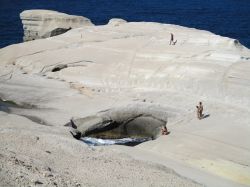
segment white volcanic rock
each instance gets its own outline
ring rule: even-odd
[[[18,153],[14,147],[22,148],[24,155],[32,160],[41,160],[47,163],[55,163],[52,168],[59,168],[76,177],[76,181],[86,181],[85,175],[88,174],[87,181],[95,182],[96,187],[102,185],[105,180],[105,186],[135,186],[179,186],[184,186],[177,182],[161,184],[162,170],[143,170],[145,163],[138,169],[136,164],[132,165],[128,162],[117,161],[112,163],[110,167],[111,171],[115,171],[116,177],[105,176],[106,172],[106,163],[105,159],[112,155],[112,160],[116,160],[120,155],[125,154],[140,160],[144,160],[172,168],[182,175],[207,186],[239,186],[250,185],[250,150],[250,51],[240,44],[237,40],[216,35],[210,32],[173,25],[141,22],[140,23],[130,22],[117,25],[118,20],[112,20],[108,25],[76,28],[58,36],[9,46],[0,50],[0,97],[37,107],[33,109],[13,109],[12,112],[19,115],[31,115],[44,120],[48,124],[54,125],[39,130],[40,136],[47,142],[42,142],[43,147],[57,148],[57,153],[51,152],[49,160],[32,147],[28,139],[14,138],[16,134],[23,136],[37,133],[33,124],[29,125],[15,115],[8,116],[0,114],[0,122],[5,125],[0,126],[1,137],[11,137],[13,144],[9,145],[9,138],[1,138],[2,154],[5,160],[9,154],[6,148]],[[70,139],[68,130],[61,126],[70,121],[71,117],[77,119],[100,114],[100,111],[110,111],[115,108],[122,108],[129,109],[129,105],[137,110],[139,106],[148,111],[152,110],[163,112],[167,120],[167,126],[171,133],[167,136],[162,136],[156,140],[147,142],[133,148],[117,146],[113,147],[96,148],[93,154],[84,155],[79,142],[74,139]],[[204,103],[204,110],[206,118],[197,121],[195,106],[201,99]],[[175,45],[169,45],[170,33],[174,33]],[[80,159],[77,169],[70,165]],[[68,138],[63,147],[59,140],[64,141],[63,137]],[[93,162],[89,161],[95,154],[98,158]],[[12,120],[12,129],[7,129],[10,125],[7,120]],[[143,172],[139,175],[131,176],[131,169],[133,174]],[[68,154],[63,154],[64,150],[68,150]],[[19,128],[25,129],[20,134]],[[27,152],[31,146],[33,151]],[[143,177],[139,182],[137,177]],[[3,163],[5,169],[7,164]],[[108,154],[103,154],[108,150]]]
[[[0,53],[3,64],[6,61],[14,63],[28,73],[44,73],[48,76],[71,81],[84,82],[85,85],[95,85],[101,88],[119,89],[128,88],[153,89],[156,90],[173,90],[202,96],[203,97],[211,97],[225,101],[233,102],[247,106],[250,106],[250,87],[248,83],[250,78],[249,50],[237,42],[237,40],[219,36],[206,31],[202,31],[178,26],[153,23],[124,23],[118,27],[115,27],[111,24],[104,26],[80,28],[72,30],[60,36],[51,38],[46,41],[36,41],[26,44],[22,44],[5,48]],[[69,66],[58,73],[49,73],[57,64]],[[177,41],[177,45],[169,45],[170,32],[173,32]],[[13,50],[19,51],[13,55]]]
[[[24,32],[24,36],[23,40],[26,41],[55,36],[64,33],[73,28],[76,28],[84,26],[88,26],[93,25],[90,20],[84,17],[80,16],[69,15],[67,14],[49,10],[26,10],[26,11],[21,12],[20,17],[22,21]]]
[[[117,18],[113,18],[109,20],[108,25],[117,26],[121,25],[122,24],[127,23],[127,21],[123,19]]]

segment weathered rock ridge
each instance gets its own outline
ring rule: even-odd
[[[23,39],[24,41],[28,41],[42,38],[46,38],[58,35],[64,33],[73,28],[76,28],[84,26],[88,26],[93,25],[90,20],[84,17],[80,16],[69,15],[64,13],[56,12],[58,11],[42,10],[26,10],[26,11],[21,12],[20,17],[22,21],[24,31],[24,35]]]

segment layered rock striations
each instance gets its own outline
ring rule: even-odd
[[[42,168],[48,164],[52,169],[52,174],[61,174],[56,182],[60,186],[72,186],[73,182],[63,185],[63,181],[72,179],[72,175],[83,186],[118,186],[133,186],[137,184],[141,186],[186,186],[192,186],[174,177],[168,178],[164,173],[168,175],[162,166],[171,167],[180,174],[207,186],[220,186],[224,187],[249,185],[250,159],[250,50],[241,45],[237,40],[216,35],[210,32],[175,25],[141,22],[128,22],[118,19],[113,19],[107,25],[76,28],[58,36],[9,46],[0,50],[0,96],[4,102],[8,100],[26,106],[32,106],[31,109],[10,108],[11,115],[0,111],[0,157],[4,157],[2,176],[8,181],[14,181],[13,186],[29,186],[33,180],[19,175],[18,169],[12,169],[11,160],[6,164],[6,158],[12,158],[14,153],[32,161],[35,167]],[[137,131],[155,134],[160,131],[158,127],[166,123],[170,132],[169,136],[163,136],[133,148],[122,148],[118,146],[107,148],[84,148],[83,143],[72,138],[65,124],[69,124],[70,118],[75,123],[73,136],[79,139],[82,133],[102,130],[116,125],[123,128],[124,132]],[[144,164],[138,166],[138,161],[123,159],[122,154],[159,164],[155,170]],[[204,104],[204,120],[197,119],[195,106],[201,100]],[[31,122],[24,117],[34,116],[44,121],[47,126]],[[45,185],[50,186],[50,178],[43,178],[44,175],[37,174]],[[171,32],[174,36],[175,45],[170,45]],[[26,170],[30,177],[37,170]],[[28,182],[16,184],[17,178]],[[0,186],[11,186],[7,182],[3,184],[0,179]],[[14,172],[6,176],[5,170]],[[65,177],[66,170],[70,173]],[[152,128],[153,123],[158,128]]]
[[[86,85],[95,85],[98,87],[108,89],[120,89],[133,88],[163,90],[173,90],[197,95],[201,95],[207,98],[212,97],[226,101],[233,102],[249,106],[250,102],[249,96],[250,94],[249,77],[250,67],[249,63],[250,57],[250,52],[236,40],[219,36],[209,32],[172,25],[153,23],[144,23],[128,22],[117,20],[111,20],[109,24],[103,26],[82,28],[74,29],[62,35],[52,38],[48,41],[37,41],[33,43],[17,45],[15,48],[23,47],[15,55],[6,56],[13,49],[4,49],[7,60],[14,58],[14,63],[28,72],[45,74],[54,78],[63,79],[69,82],[73,81],[82,82]],[[175,38],[177,41],[176,45],[169,45],[170,33],[174,33]],[[56,73],[56,70],[60,70],[60,73]]]
[[[24,35],[23,39],[24,41],[28,41],[42,38],[46,38],[58,35],[64,33],[73,28],[76,28],[84,26],[88,26],[93,25],[90,20],[84,17],[80,16],[69,15],[64,13],[56,12],[58,11],[42,10],[26,10],[26,11],[21,12],[20,17],[22,21],[24,31]]]

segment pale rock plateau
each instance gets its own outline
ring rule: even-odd
[[[14,101],[18,107],[10,107],[10,111],[0,111],[0,186],[21,186],[42,184],[46,186],[147,186],[250,186],[250,51],[235,39],[219,36],[207,31],[174,25],[146,22],[129,22],[119,19],[113,19],[107,25],[93,26],[89,20],[82,18],[75,18],[79,21],[60,22],[66,18],[56,19],[43,17],[44,13],[40,13],[32,18],[22,13],[25,30],[37,32],[40,39],[58,28],[73,28],[67,32],[57,36],[11,45],[0,50],[0,95],[2,100]],[[78,122],[90,116],[106,116],[115,114],[116,119],[123,119],[123,112],[132,113],[148,113],[166,122],[170,134],[134,147],[128,147],[119,145],[91,147],[72,137],[68,124],[72,120]],[[200,100],[204,105],[204,118],[199,121],[196,116],[196,106]],[[170,45],[170,32],[174,34],[175,45]],[[91,123],[94,125],[102,119],[94,117]],[[81,123],[81,129],[88,128]]]

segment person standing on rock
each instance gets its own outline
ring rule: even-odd
[[[197,117],[200,121],[201,117],[200,114],[200,110],[199,106],[196,106],[196,109]]]
[[[199,120],[202,119],[203,115],[203,106],[202,101],[201,103],[200,101],[198,106],[196,106],[197,112],[197,117]]]
[[[170,41],[169,45],[173,44],[174,46],[174,37],[173,33],[170,33],[171,37],[170,36]]]
[[[199,109],[200,115],[199,113],[201,120],[203,116],[203,106],[202,102],[199,102]]]

